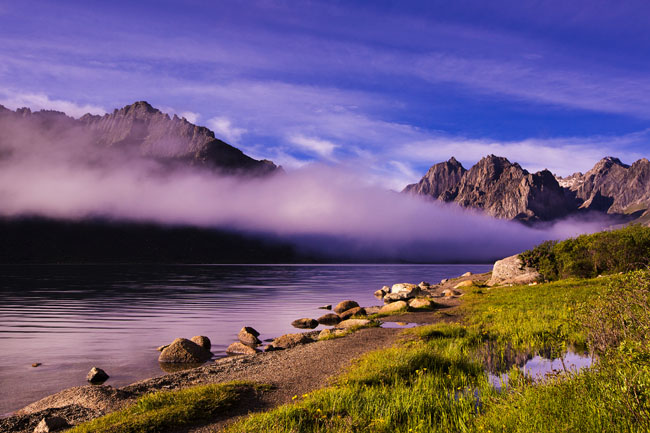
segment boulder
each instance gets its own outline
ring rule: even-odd
[[[344,300],[338,304],[334,307],[334,311],[339,314],[352,308],[359,307],[359,305],[357,302],[350,300]]]
[[[58,431],[64,429],[71,427],[69,423],[63,418],[56,416],[49,416],[42,419],[39,423],[34,430],[34,433],[46,433]]]
[[[367,315],[370,315],[378,313],[381,308],[381,306],[371,306],[367,307],[364,307],[365,310]]]
[[[261,341],[258,339],[259,333],[252,328],[248,327],[243,327],[238,334],[238,338],[240,342],[246,345],[251,347],[255,347],[261,344]],[[254,333],[249,331],[254,331]]]
[[[459,284],[454,285],[454,289],[456,289],[466,287],[470,287],[474,285],[474,282],[471,280],[466,280],[464,281],[457,283]]]
[[[303,344],[309,343],[313,341],[310,337],[303,333],[296,333],[294,334],[286,334],[275,339],[273,341],[269,346],[273,346],[273,350],[278,349],[286,349],[294,347]]]
[[[392,313],[404,310],[405,312],[408,308],[408,306],[407,302],[406,302],[402,300],[394,302],[393,302],[382,307],[379,311],[380,314],[391,313]]]
[[[427,282],[423,281],[418,284],[418,287],[419,285],[420,289],[425,290],[430,288],[431,286],[431,284]]]
[[[420,291],[420,287],[418,285],[406,283],[397,283],[399,284],[394,284],[391,288],[390,293],[399,293],[403,292],[414,293],[413,297],[418,295]]]
[[[371,324],[371,320],[365,319],[350,319],[340,322],[337,326],[337,328],[348,329],[346,328],[356,327],[367,326]]]
[[[524,266],[518,254],[496,261],[493,267],[492,275],[487,284],[489,286],[511,284],[527,284],[538,281],[542,279],[541,275],[533,268]]]
[[[204,336],[194,336],[189,340],[204,348],[205,350],[210,351],[211,347],[211,342],[208,337]]]
[[[86,378],[88,382],[92,383],[93,384],[99,384],[105,382],[109,377],[107,373],[103,370],[100,368],[96,367],[92,367],[92,368],[88,373]]]
[[[386,304],[395,302],[400,301],[405,301],[411,299],[415,297],[415,295],[411,295],[407,292],[401,292],[399,293],[390,293],[386,295],[383,299]]]
[[[333,313],[329,313],[322,316],[317,319],[318,323],[327,326],[333,326],[337,324],[341,321],[341,318],[336,314]]]
[[[467,272],[463,274],[462,273],[461,277],[467,277],[473,275],[472,272]]]
[[[198,363],[207,361],[211,357],[211,353],[194,342],[184,338],[177,338],[167,347],[163,350],[158,358],[159,362],[168,363]]]
[[[355,307],[343,312],[339,315],[341,319],[342,320],[346,320],[353,317],[354,316],[365,316],[367,315],[366,310],[362,307]]]
[[[442,291],[442,295],[443,295],[446,297],[450,297],[457,296],[461,295],[461,293],[455,290],[450,289],[446,289]]]
[[[374,296],[378,298],[383,298],[387,293],[388,292],[383,289],[380,289],[374,292]]]
[[[431,300],[426,298],[415,298],[411,300],[410,300],[408,304],[409,307],[415,309],[432,309],[435,307],[435,303]]]
[[[319,323],[318,321],[310,318],[303,318],[295,320],[290,324],[294,327],[301,329],[313,329],[317,327]]]
[[[231,344],[226,348],[226,353],[231,354],[244,354],[248,355],[257,353],[256,349],[238,341]]]

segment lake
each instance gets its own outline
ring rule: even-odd
[[[218,357],[225,356],[225,348],[236,339],[241,326],[252,326],[261,333],[260,339],[274,338],[285,333],[300,332],[290,326],[292,320],[303,317],[317,318],[325,312],[317,307],[353,298],[363,306],[380,304],[372,293],[384,285],[402,282],[439,282],[442,278],[455,277],[467,271],[478,273],[491,270],[491,265],[380,265],[0,265],[0,415],[5,415],[45,396],[69,387],[87,384],[84,378],[92,366],[99,366],[111,376],[106,385],[121,386],[146,378],[164,374],[157,361],[158,353],[155,348],[178,337],[207,336],[212,340],[212,352]],[[40,367],[32,367],[32,363],[42,363]]]

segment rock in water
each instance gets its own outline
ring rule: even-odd
[[[518,254],[497,261],[494,265],[492,275],[486,285],[490,286],[508,284],[527,284],[541,280],[541,276],[534,268],[524,267]]]
[[[401,300],[386,305],[379,310],[379,314],[390,313],[392,313],[400,311],[405,311],[408,309],[408,305],[405,301]]]
[[[226,348],[226,353],[231,354],[253,354],[258,353],[256,349],[240,342],[235,342],[230,345]]]
[[[238,338],[240,342],[248,346],[252,347],[256,347],[262,343],[258,338],[259,334],[255,329],[248,327],[243,327],[238,334]]]
[[[177,338],[167,347],[162,351],[159,357],[159,362],[168,363],[197,363],[204,362],[210,359],[211,353],[194,342],[184,338]]]
[[[317,322],[319,321],[309,318],[302,318],[300,319],[294,320],[291,324],[293,327],[301,329],[313,329],[317,327],[319,323]]]
[[[341,319],[342,320],[346,320],[354,316],[365,316],[367,315],[366,310],[362,307],[355,307],[345,311],[339,315]]]
[[[323,309],[330,310],[332,309],[332,305],[330,304],[326,305],[323,306],[317,308],[319,309]]]
[[[333,326],[337,324],[341,321],[341,318],[336,314],[332,313],[329,313],[322,316],[317,319],[318,323],[319,323],[326,326]]]
[[[204,336],[195,336],[191,338],[191,341],[197,344],[202,347],[206,350],[209,351],[211,348],[211,342],[208,337]]]
[[[88,382],[92,383],[93,384],[100,384],[106,381],[109,377],[107,373],[103,370],[101,368],[93,367],[88,373],[86,378]]]
[[[58,431],[67,428],[71,425],[64,419],[60,417],[54,416],[49,416],[51,417],[46,417],[41,420],[34,430],[34,433],[46,433]]]
[[[339,314],[352,308],[359,307],[359,305],[357,302],[350,300],[344,300],[338,304],[334,307],[334,311]]]

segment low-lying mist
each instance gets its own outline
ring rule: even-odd
[[[367,183],[363,174],[348,167],[315,166],[262,178],[246,178],[221,175],[203,168],[186,166],[140,157],[134,152],[97,146],[83,133],[70,133],[54,136],[32,130],[4,128],[0,143],[0,215],[7,217],[34,215],[68,219],[101,218],[153,222],[169,225],[187,225],[231,230],[288,241],[305,251],[344,259],[430,261],[486,261],[516,253],[547,239],[556,239],[600,229],[606,222],[564,221],[541,230],[493,218],[454,205],[428,201],[382,189]]]

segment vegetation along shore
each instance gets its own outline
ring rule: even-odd
[[[382,288],[377,295],[388,299],[383,312],[369,307],[358,325],[337,333],[337,326],[325,333],[308,332],[304,343],[291,348],[225,358],[197,368],[173,373],[118,389],[100,385],[72,388],[28,406],[14,416],[0,420],[0,427],[7,431],[55,431],[44,426],[48,418],[62,417],[72,432],[218,431],[237,432],[529,432],[533,431],[632,432],[650,431],[650,273],[646,267],[650,251],[650,228],[632,227],[543,244],[512,259],[520,264],[509,282],[489,274],[466,275],[436,284],[400,285]],[[591,367],[579,369],[566,366],[541,377],[531,377],[522,366],[537,355],[563,359],[570,352],[589,358]],[[512,284],[532,270],[536,271],[538,281]],[[402,321],[419,325],[403,329],[379,326]]]

